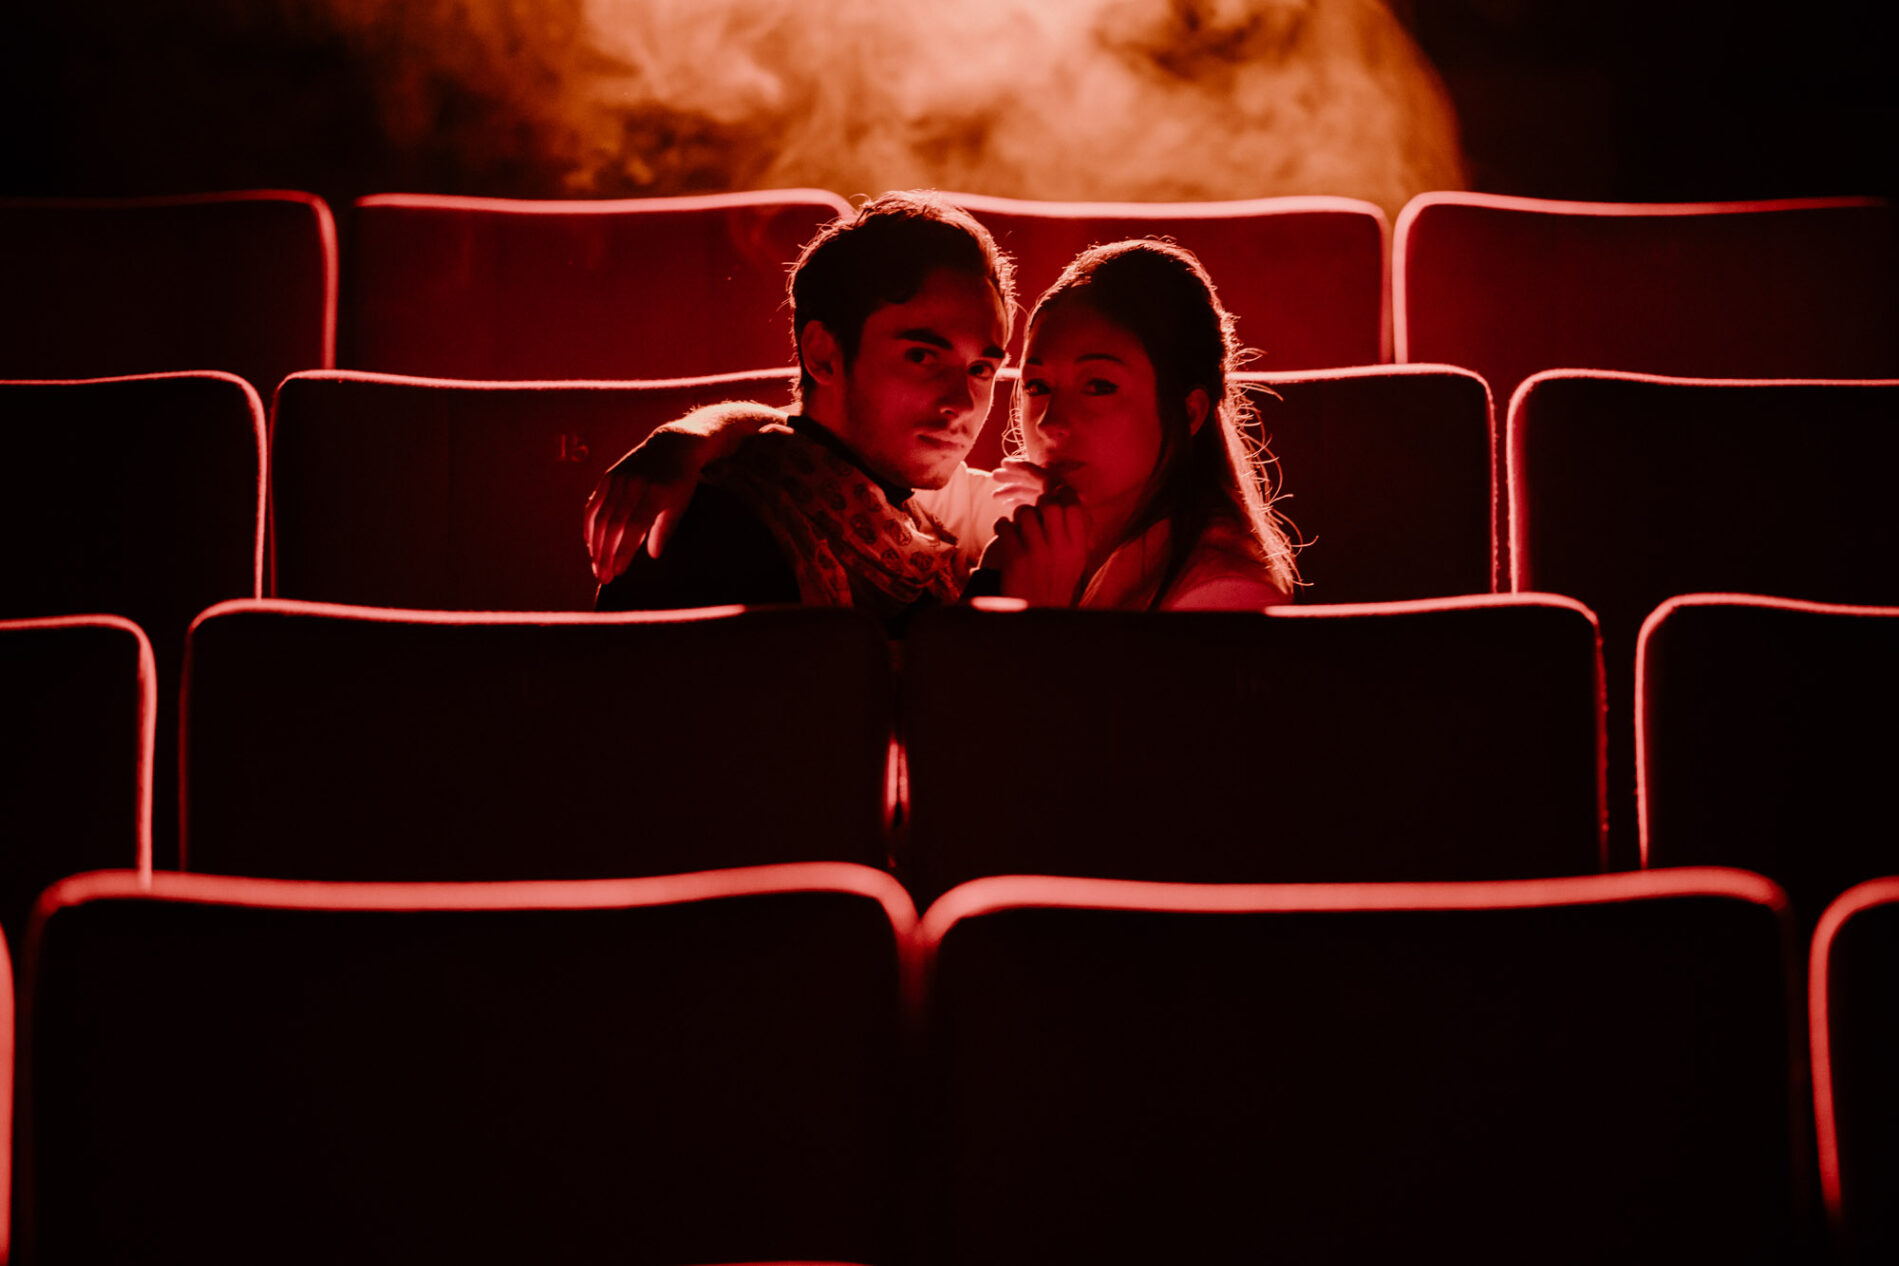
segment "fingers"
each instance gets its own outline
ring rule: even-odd
[[[1045,552],[1051,548],[1050,523],[1040,507],[1028,506],[1017,510],[1017,518],[1025,549],[1034,553]]]
[[[583,519],[583,524],[590,561],[597,580],[601,578],[602,566],[605,559],[606,536],[614,516],[628,492],[625,480],[609,472],[596,487],[589,499]]]
[[[1024,459],[1012,458],[1006,460],[992,472],[992,478],[998,485],[1031,486],[1039,492],[1048,479],[1043,468]]]
[[[1053,505],[1044,505],[1043,513],[1051,535],[1061,549],[1071,552],[1079,551],[1085,554],[1087,547],[1087,525],[1085,512],[1078,501],[1071,497]]]
[[[645,486],[635,484],[605,520],[601,535],[601,550],[596,570],[602,583],[609,583],[625,570],[643,542],[654,514],[650,492]]]

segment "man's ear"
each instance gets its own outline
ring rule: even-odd
[[[1186,397],[1186,410],[1190,426],[1190,434],[1196,436],[1207,419],[1210,407],[1209,395],[1204,388],[1196,387]]]
[[[804,369],[816,383],[822,386],[831,384],[838,380],[844,369],[842,347],[830,330],[819,320],[808,321],[799,335],[800,358]]]

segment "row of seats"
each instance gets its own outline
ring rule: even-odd
[[[1899,215],[1871,198],[1683,205],[1587,204],[1434,192],[1413,199],[1391,232],[1373,204],[1325,197],[1149,204],[1034,202],[956,194],[1019,260],[1022,294],[1032,298],[1086,244],[1130,236],[1168,234],[1202,255],[1263,369],[1278,372],[1390,361],[1460,364],[1481,373],[1507,401],[1518,383],[1541,369],[1575,366],[1714,377],[1879,377],[1899,374]],[[790,360],[782,303],[785,268],[816,229],[848,206],[823,190],[784,190],[648,200],[535,202],[412,195],[367,196],[354,204],[342,363],[354,369],[468,379],[632,379],[752,371]],[[67,378],[188,369],[222,369],[247,377],[265,398],[291,372],[336,366],[338,263],[335,226],[323,202],[305,193],[254,192],[164,199],[0,203],[0,378]],[[976,454],[990,465],[1001,447],[993,425]]]
[[[896,678],[880,628],[856,612],[815,608],[619,616],[420,613],[270,601],[226,603],[205,613],[191,633],[183,701],[183,866],[194,871],[294,879],[399,881],[584,879],[811,860],[890,863],[922,901],[980,875],[1034,873],[1195,882],[1450,881],[1574,875],[1624,867],[1605,850],[1601,660],[1590,614],[1563,598],[1501,597],[1166,617],[1122,613],[946,609],[918,619]],[[1890,834],[1862,829],[1881,815],[1899,690],[1899,608],[1839,608],[1739,596],[1690,596],[1662,606],[1644,630],[1640,706],[1643,866],[1746,865],[1786,886],[1804,927],[1845,887],[1895,869]],[[154,672],[135,626],[103,618],[0,625],[9,854],[0,919],[17,936],[34,894],[60,875],[148,859]]]
[[[979,880],[944,895],[922,918],[888,875],[847,864],[804,864],[633,880],[491,885],[311,884],[113,871],[71,878],[44,896],[26,950],[18,1157],[22,1241],[38,1261],[765,1261],[1008,1263],[1453,1258],[1470,1262],[1804,1262],[1817,1248],[1813,1172],[1847,1260],[1884,1261],[1898,1249],[1899,878],[1859,887],[1830,910],[1813,945],[1811,1026],[1796,1010],[1802,965],[1782,893],[1760,875],[1707,868],[1515,883],[1203,886],[1015,876]]]
[[[607,464],[656,425],[697,404],[743,394],[783,400],[789,381],[779,372],[636,384],[473,384],[332,371],[291,376],[278,392],[268,445],[261,400],[231,375],[194,373],[63,384],[0,384],[8,453],[0,468],[0,619],[106,611],[136,620],[152,635],[162,682],[161,744],[176,731],[169,717],[188,621],[218,600],[263,596],[424,609],[587,609],[593,590],[577,510]],[[1641,620],[1669,596],[1700,591],[1754,592],[1857,605],[1899,604],[1890,558],[1899,553],[1899,521],[1884,511],[1886,472],[1899,464],[1899,382],[1768,383],[1666,379],[1585,371],[1536,375],[1513,399],[1499,443],[1484,382],[1470,372],[1443,366],[1390,366],[1247,376],[1291,496],[1282,504],[1310,541],[1301,558],[1311,600],[1327,603],[1421,598],[1488,590],[1501,571],[1507,588],[1573,595],[1601,616],[1610,693],[1611,804],[1620,866],[1635,865],[1632,665]],[[168,745],[159,752],[160,782],[176,764]]]

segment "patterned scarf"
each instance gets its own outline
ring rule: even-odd
[[[793,564],[802,603],[865,608],[884,614],[893,614],[929,596],[946,603],[957,601],[968,578],[969,562],[952,534],[913,501],[896,508],[868,475],[822,443],[778,424],[744,440],[732,457],[708,465],[702,477],[740,497],[759,514]]]

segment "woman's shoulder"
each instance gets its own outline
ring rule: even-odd
[[[1240,526],[1218,518],[1208,525],[1190,554],[1178,578],[1161,605],[1165,610],[1253,610],[1289,602],[1293,599],[1276,581],[1274,569],[1254,537]]]

